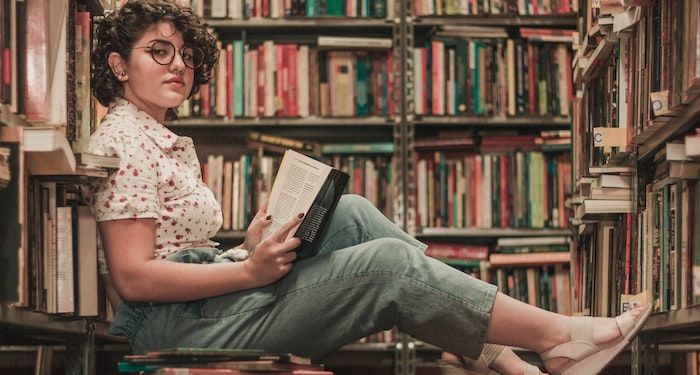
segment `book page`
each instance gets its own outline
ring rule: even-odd
[[[272,188],[268,205],[267,214],[272,216],[272,223],[268,226],[263,234],[263,239],[267,238],[284,224],[300,213],[307,213],[332,168],[325,164],[292,150],[286,150]],[[294,234],[296,229],[290,230],[290,235]]]

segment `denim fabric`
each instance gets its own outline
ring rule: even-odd
[[[453,353],[476,358],[481,351],[497,287],[469,276],[423,254],[426,245],[409,236],[388,220],[363,197],[347,195],[342,197],[321,242],[321,251],[316,257],[295,263],[293,270],[277,282],[267,286],[186,303],[144,304],[122,303],[112,325],[112,332],[126,336],[137,353],[171,347],[251,348],[275,352],[287,352],[318,359],[361,337],[396,326],[403,332]],[[183,259],[208,259],[213,256],[202,249],[205,255],[186,255]]]

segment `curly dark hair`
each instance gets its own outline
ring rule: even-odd
[[[194,81],[190,96],[198,92],[200,84],[208,83],[212,76],[212,72],[216,65],[219,53],[214,36],[209,33],[206,23],[202,22],[189,6],[181,4],[179,0],[130,0],[117,11],[106,14],[103,18],[96,21],[95,36],[96,41],[93,49],[91,62],[92,66],[91,89],[93,95],[102,105],[107,106],[114,100],[123,95],[123,88],[121,83],[112,72],[108,62],[109,55],[113,52],[119,53],[125,60],[129,59],[132,45],[152,26],[162,21],[169,21],[182,33],[185,44],[199,47],[204,53],[204,63],[194,71]]]

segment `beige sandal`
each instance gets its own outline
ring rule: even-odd
[[[500,375],[499,373],[489,368],[492,363],[500,354],[504,347],[499,345],[485,344],[484,348],[480,357],[476,360],[465,357],[454,356],[450,354],[448,359],[444,357],[438,363],[438,367],[440,367],[442,375]],[[543,375],[539,368],[524,361],[522,362],[525,369],[524,375]]]
[[[596,375],[610,363],[627,345],[647,320],[651,312],[652,308],[651,304],[646,306],[636,322],[629,311],[614,318],[621,333],[620,338],[599,346],[593,344],[593,317],[574,317],[571,321],[571,341],[559,345],[541,354],[541,359],[545,361],[555,358],[566,358],[571,360],[555,372],[550,372],[554,375]]]

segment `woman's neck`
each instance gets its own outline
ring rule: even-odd
[[[165,122],[165,119],[168,108],[164,108],[150,104],[146,102],[139,97],[132,91],[125,88],[124,93],[124,98],[139,109],[149,115],[158,122],[162,124]]]

